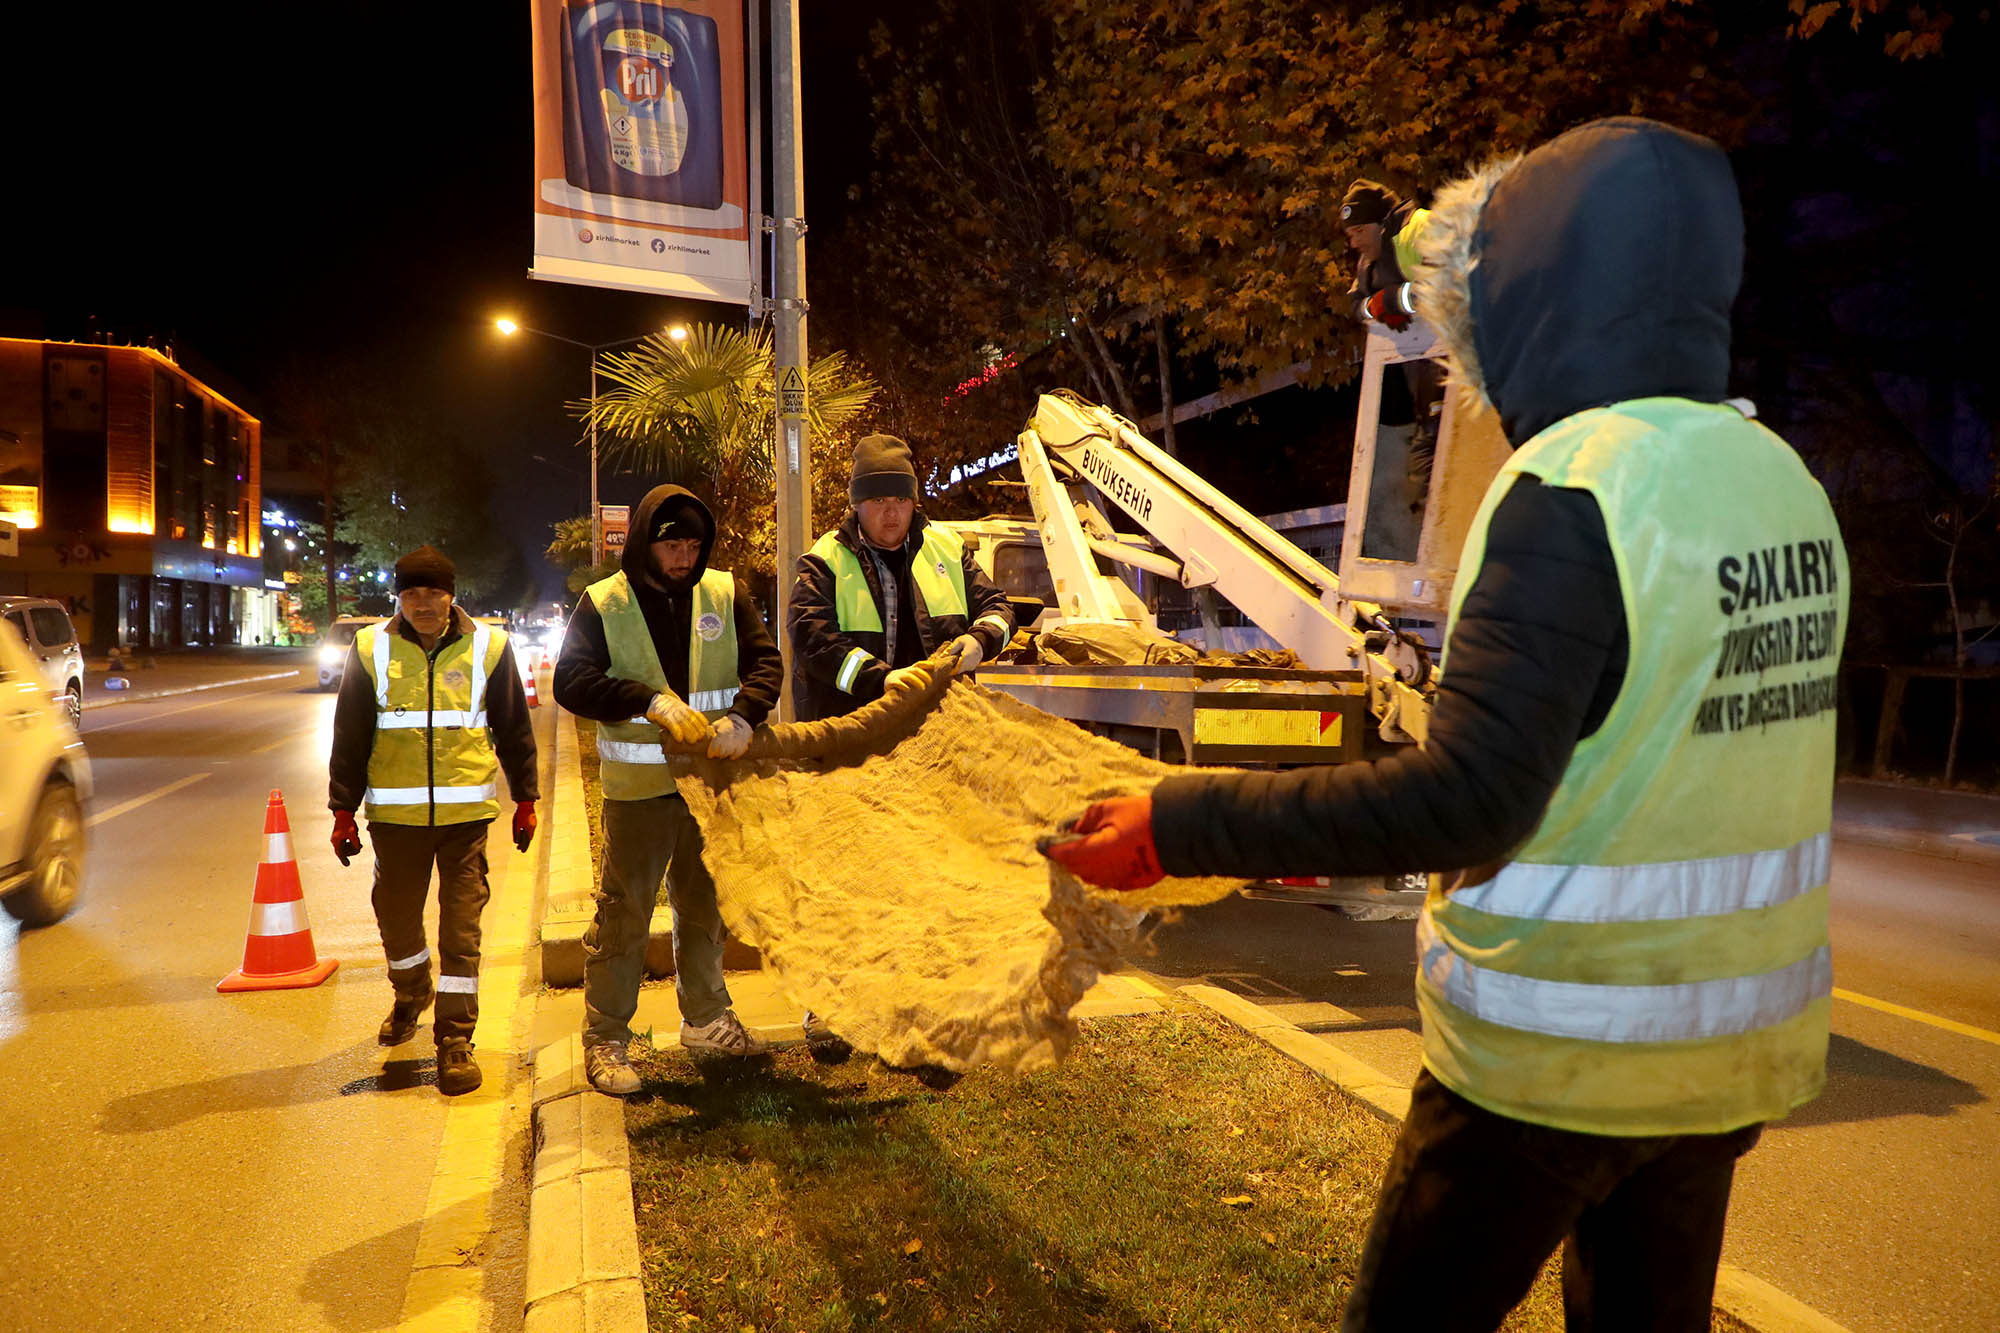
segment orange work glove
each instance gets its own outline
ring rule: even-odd
[[[535,800],[517,802],[514,814],[512,828],[517,851],[524,852],[528,849],[538,825]]]
[[[1152,828],[1152,799],[1148,795],[1112,798],[1092,805],[1066,829],[1072,836],[1042,840],[1037,849],[1089,884],[1126,892],[1147,887],[1163,878]]]

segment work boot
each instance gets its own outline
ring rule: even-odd
[[[482,1085],[482,1073],[473,1058],[471,1043],[467,1038],[448,1038],[439,1045],[437,1057],[438,1088],[444,1096],[454,1096],[473,1091]]]
[[[638,1091],[641,1085],[640,1078],[630,1063],[626,1042],[611,1041],[590,1045],[585,1048],[586,1075],[592,1087],[605,1094],[619,1097],[628,1096]]]
[[[837,1064],[846,1061],[852,1054],[852,1045],[834,1033],[819,1016],[810,1010],[805,1010],[802,1020],[802,1027],[810,1056],[817,1062],[823,1064]]]
[[[679,1036],[683,1049],[692,1052],[712,1052],[738,1057],[762,1056],[768,1052],[768,1044],[746,1029],[732,1009],[726,1009],[715,1019],[699,1028],[682,1021]]]
[[[398,1046],[409,1040],[417,1031],[422,1013],[434,1002],[434,990],[427,990],[422,996],[408,999],[397,997],[378,1031],[378,1043],[385,1047]]]

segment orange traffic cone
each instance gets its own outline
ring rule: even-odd
[[[321,983],[338,967],[338,959],[317,960],[304,903],[297,864],[292,851],[288,820],[281,792],[272,790],[267,804],[264,855],[258,867],[243,965],[216,985],[219,992],[313,987]]]
[[[532,708],[539,706],[538,691],[536,681],[536,670],[532,669],[524,675],[523,682],[528,706]]]

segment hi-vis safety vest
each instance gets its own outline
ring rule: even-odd
[[[911,560],[911,572],[922,603],[922,613],[930,617],[970,615],[962,562],[965,545],[958,536],[933,524],[925,527],[920,547]],[[834,597],[837,627],[842,631],[883,633],[884,628],[879,610],[866,579],[857,553],[838,539],[837,531],[822,535],[809,552],[826,562],[834,575]],[[850,694],[860,671],[874,656],[858,646],[849,651],[836,674],[835,686]]]
[[[693,586],[690,624],[687,704],[715,722],[727,713],[739,692],[738,650],[733,611],[734,578],[729,573],[711,569]],[[658,727],[641,715],[621,723],[598,723],[600,779],[605,800],[640,800],[667,795],[675,791]],[[587,591],[603,622],[613,677],[635,681],[662,693],[669,689],[649,628],[623,571],[591,585]]]
[[[1532,1123],[1604,1135],[1715,1133],[1782,1116],[1822,1089],[1832,987],[1827,918],[1837,670],[1846,621],[1848,565],[1834,517],[1821,489],[1786,443],[1727,406],[1651,397],[1575,414],[1525,444],[1495,478],[1469,535],[1452,611],[1476,578],[1490,516],[1518,473],[1592,493],[1602,512],[1621,583],[1630,646],[1623,687],[1599,731],[1579,743],[1536,831],[1492,879],[1449,891],[1434,883],[1419,926],[1418,992],[1426,1065],[1445,1085],[1492,1111]]]
[[[505,632],[475,621],[474,631],[441,646],[433,659],[416,643],[391,632],[387,622],[363,628],[356,636],[356,650],[373,688],[377,710],[375,736],[367,767],[366,814],[370,820],[396,824],[443,825],[494,819],[497,813],[497,763],[488,728],[486,701],[488,681],[501,662],[507,640]]]

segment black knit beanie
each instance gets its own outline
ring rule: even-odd
[[[855,445],[849,498],[857,504],[866,499],[887,498],[917,499],[918,493],[917,479],[909,447],[904,441],[891,435],[877,434],[864,437]]]
[[[434,588],[455,594],[455,566],[449,558],[427,544],[401,557],[395,564],[393,573],[394,591],[398,593],[413,588]]]
[[[1393,190],[1376,182],[1362,178],[1355,181],[1346,193],[1339,213],[1342,227],[1382,223],[1403,201]]]

